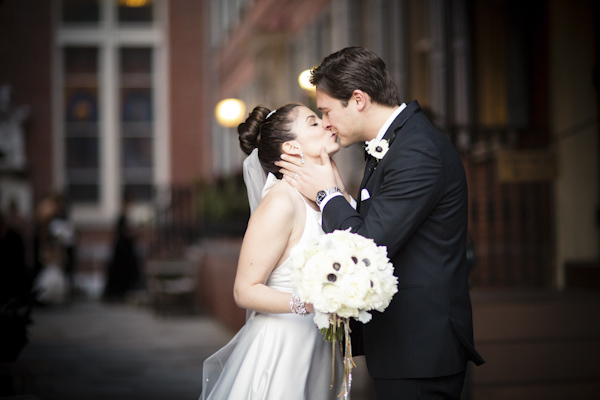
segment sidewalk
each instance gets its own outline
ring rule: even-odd
[[[23,388],[16,388],[44,400],[197,400],[201,391],[202,364],[204,359],[226,344],[234,334],[209,317],[203,315],[162,317],[156,316],[149,308],[124,304],[120,305],[105,304],[94,300],[79,300],[68,306],[51,308],[35,308],[33,315],[33,323],[29,329],[30,340],[18,359],[19,369],[25,372],[21,379]],[[353,388],[360,391],[364,388],[360,371],[356,371]],[[353,400],[367,400],[361,393],[356,393],[353,389]],[[357,360],[360,366],[363,360]]]
[[[33,316],[34,321],[29,330],[30,341],[21,354],[17,362],[32,374],[33,393],[42,400],[196,400],[201,393],[202,361],[227,342],[233,334],[206,316],[172,317],[157,317],[147,308],[125,305],[109,305],[90,300],[84,300],[65,307],[35,309]]]

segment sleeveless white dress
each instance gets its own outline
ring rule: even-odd
[[[203,386],[200,400],[319,400],[336,399],[341,390],[343,367],[338,343],[335,347],[335,379],[334,387],[330,389],[332,368],[332,345],[324,340],[313,320],[314,314],[304,317],[293,313],[277,314],[265,314],[253,312],[246,323],[230,342],[203,363]],[[266,284],[276,290],[291,293],[292,289],[290,281],[290,260],[286,259],[269,277]],[[299,244],[315,236],[323,234],[320,223],[320,212],[316,211],[306,204],[306,219],[304,231]],[[271,174],[265,186],[265,193],[277,182]]]

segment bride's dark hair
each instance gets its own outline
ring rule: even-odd
[[[256,148],[258,148],[258,156],[264,171],[273,173],[279,180],[282,176],[274,162],[279,160],[282,153],[282,146],[285,142],[296,139],[296,135],[291,130],[295,117],[292,112],[301,105],[293,103],[279,108],[269,116],[270,110],[265,107],[259,106],[255,107],[246,120],[238,126],[238,131],[241,150],[248,155]]]

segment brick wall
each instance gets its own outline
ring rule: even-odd
[[[246,312],[235,304],[233,297],[233,288],[241,244],[241,239],[216,239],[203,241],[202,246],[204,257],[197,279],[197,294],[200,308],[215,318],[234,332],[240,329],[244,325]]]
[[[12,102],[15,107],[26,105],[30,107],[30,114],[25,126],[26,155],[28,162],[27,174],[32,184],[34,204],[51,191],[53,183],[53,173],[52,156],[53,151],[51,113],[51,47],[52,41],[51,14],[51,5],[49,0],[36,1],[34,7],[31,2],[17,0],[2,0],[0,4],[0,84],[9,84],[12,89]]]
[[[170,118],[171,144],[171,175],[173,184],[188,184],[200,176],[208,176],[210,169],[209,117],[211,116],[204,101],[204,89],[206,61],[204,57],[205,41],[209,39],[205,14],[206,2],[194,0],[169,1],[169,30]]]

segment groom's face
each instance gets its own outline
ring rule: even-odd
[[[322,112],[323,127],[336,135],[339,138],[341,146],[346,147],[361,140],[356,135],[356,114],[353,108],[353,103],[351,102],[345,107],[341,101],[330,96],[317,88],[316,93],[317,108]]]

